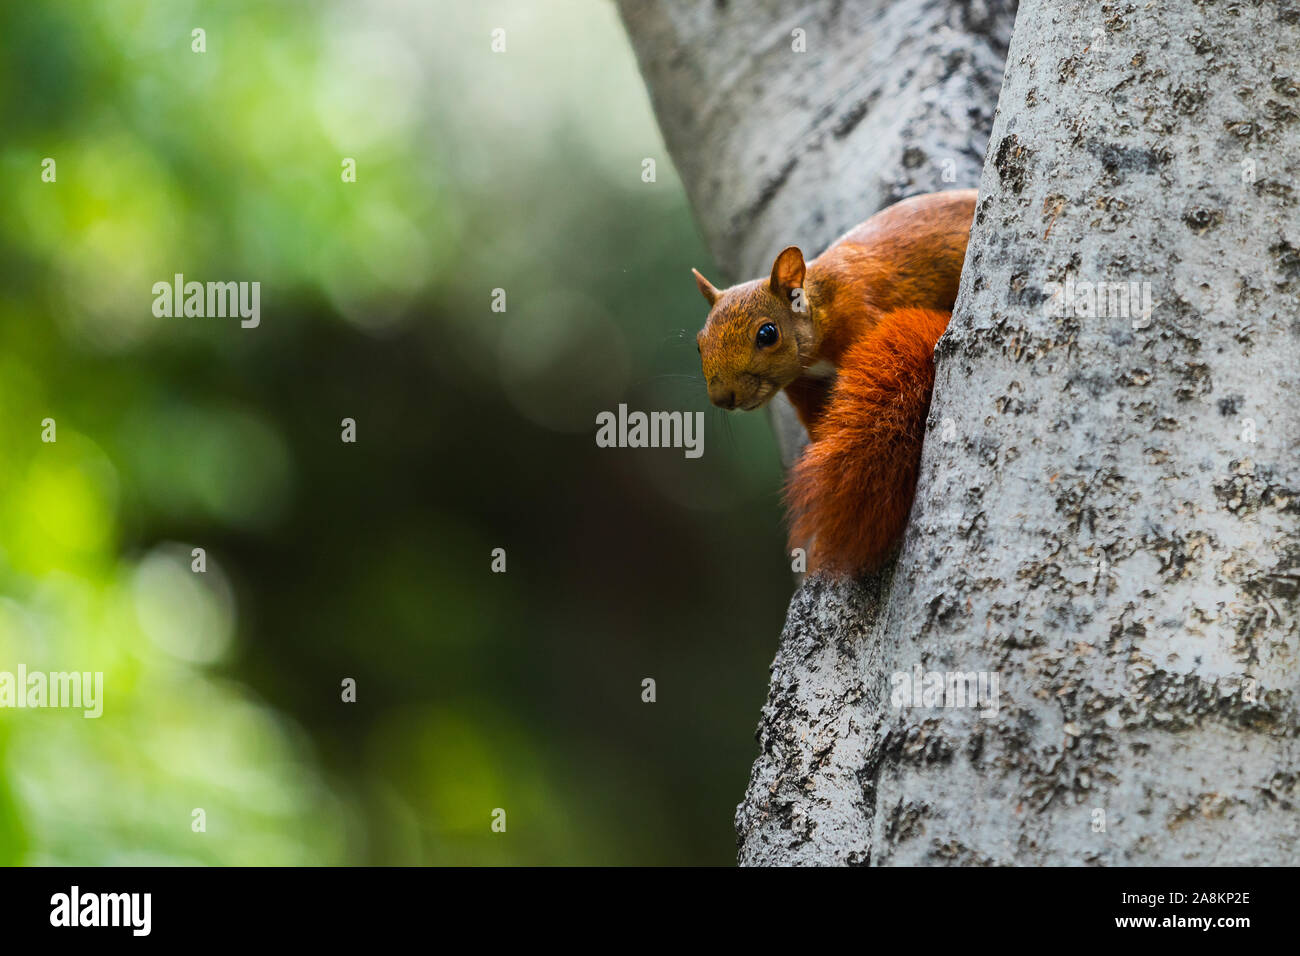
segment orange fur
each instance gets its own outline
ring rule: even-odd
[[[975,190],[955,190],[911,197],[880,211],[839,238],[819,256],[806,264],[798,247],[787,247],[776,257],[771,274],[720,291],[695,271],[696,284],[711,309],[697,340],[710,400],[725,408],[756,409],[783,388],[813,440],[791,472],[786,492],[791,518],[791,544],[810,548],[809,569],[852,575],[876,568],[886,559],[905,528],[915,491],[922,439],[933,381],[933,348],[946,327],[957,293],[977,197]],[[764,345],[755,334],[767,324],[777,329],[775,340]],[[800,290],[804,309],[794,307]]]
[[[838,368],[844,368],[844,352],[873,328],[881,315],[897,309],[914,308],[951,311],[957,295],[976,199],[976,190],[955,190],[912,197],[885,208],[844,235],[808,266],[806,284],[808,298],[823,325],[815,359],[827,359]]]
[[[798,247],[787,247],[776,257],[770,274],[719,291],[696,270],[695,283],[711,309],[697,340],[710,401],[724,408],[755,409],[783,388],[810,432],[825,407],[830,385],[824,368],[841,369],[846,350],[870,331],[883,314],[903,307],[951,311],[955,302],[977,196],[975,190],[954,190],[911,197],[886,208],[843,235],[817,258],[805,263]],[[767,324],[778,332],[767,344],[758,342],[755,335]]]
[[[905,308],[951,311],[956,298],[976,197],[975,190],[956,190],[913,197],[888,207],[848,232],[809,265],[805,284],[819,330],[816,353],[808,361],[827,360],[841,371],[846,364],[846,352],[873,329],[883,314]],[[827,406],[828,382],[812,380],[804,376],[787,386],[785,390],[810,434]]]
[[[844,350],[836,381],[823,412],[812,425],[811,442],[790,473],[786,496],[791,518],[791,544],[811,543],[809,569],[854,575],[876,569],[888,557],[904,531],[915,492],[924,430],[934,380],[933,349],[949,323],[950,312],[916,308],[901,308],[885,313],[865,335]]]

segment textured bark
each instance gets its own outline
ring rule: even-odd
[[[794,5],[773,0],[620,0],[620,6],[665,139],[722,275],[712,280],[726,284],[768,273],[777,252],[792,243],[815,255],[850,227],[900,198],[937,189],[974,187],[979,181],[1014,12],[1014,0],[826,0]],[[770,406],[786,464],[802,446],[803,432],[783,395]],[[806,52],[794,52],[795,30],[803,31]]]
[[[956,314],[937,350],[937,380],[918,495],[901,557],[881,578],[847,585],[811,580],[792,602],[760,728],[761,752],[737,820],[742,863],[977,864],[1300,864],[1297,794],[1300,672],[1297,389],[1300,370],[1300,14],[1295,4],[1162,0],[1142,4],[1024,0],[1015,29]],[[990,719],[969,708],[906,709],[891,702],[891,674],[925,671],[992,672],[1000,677],[1000,706]],[[1047,288],[1066,280],[1152,283],[1151,317],[1049,313]]]

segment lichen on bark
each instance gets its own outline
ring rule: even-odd
[[[1001,864],[1296,864],[1300,816],[1296,813],[1300,674],[1297,385],[1300,380],[1300,224],[1292,185],[1300,174],[1299,15],[1285,4],[1024,2],[1016,24],[956,315],[937,351],[937,380],[917,501],[899,562],[880,579],[852,585],[810,581],[792,602],[759,732],[760,752],[737,821],[742,863]],[[991,720],[966,709],[897,708],[890,702],[889,677],[919,664],[927,671],[990,671],[1001,676],[1001,704]],[[1150,283],[1152,314],[1118,315],[1083,302],[1054,315],[1050,283]]]

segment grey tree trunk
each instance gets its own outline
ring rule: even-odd
[[[1095,4],[1077,0],[1025,0],[1018,16],[956,314],[937,351],[937,381],[917,500],[898,564],[862,583],[808,582],[794,598],[775,664],[751,783],[737,814],[741,863],[976,864],[1299,864],[1300,693],[1300,565],[1297,391],[1300,369],[1300,13],[1292,3]],[[919,706],[900,697],[916,674],[985,674],[998,680],[995,707]]]
[[[1015,0],[821,0],[793,5],[775,0],[618,0],[665,139],[722,276],[709,279],[727,284],[767,274],[777,253],[792,243],[815,255],[846,230],[903,197],[939,189],[978,185],[1014,15]],[[770,405],[784,462],[791,462],[806,438],[784,395]]]

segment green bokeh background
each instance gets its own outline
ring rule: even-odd
[[[753,735],[791,583],[779,515],[780,468],[763,416],[724,416],[706,404],[692,337],[704,314],[688,268],[712,268],[659,135],[616,10],[605,0],[533,3],[44,2],[0,6],[0,670],[103,671],[104,717],[93,721],[72,710],[0,710],[0,863],[378,864],[732,863],[732,817],[756,750]],[[595,414],[620,404],[706,413],[705,453],[595,448]],[[236,319],[154,317],[152,283],[186,279],[261,282],[261,327],[243,330]],[[357,420],[357,443],[340,441],[342,418]],[[495,547],[507,549],[507,573],[490,572]],[[342,679],[357,680],[357,703],[341,702]],[[190,571],[194,547],[206,549],[207,573]],[[657,681],[657,703],[641,702],[644,677]],[[642,182],[642,159],[656,159],[657,183]],[[506,53],[491,52],[492,29],[505,29]],[[341,179],[344,157],[356,159],[357,183]],[[506,833],[491,832],[493,809],[506,810]],[[506,289],[507,312],[490,310],[495,288]],[[56,420],[57,442],[40,440],[45,418]],[[41,181],[45,158],[56,160],[56,182]],[[206,53],[192,51],[193,29],[205,30]],[[191,829],[193,809],[205,810],[206,832]]]

